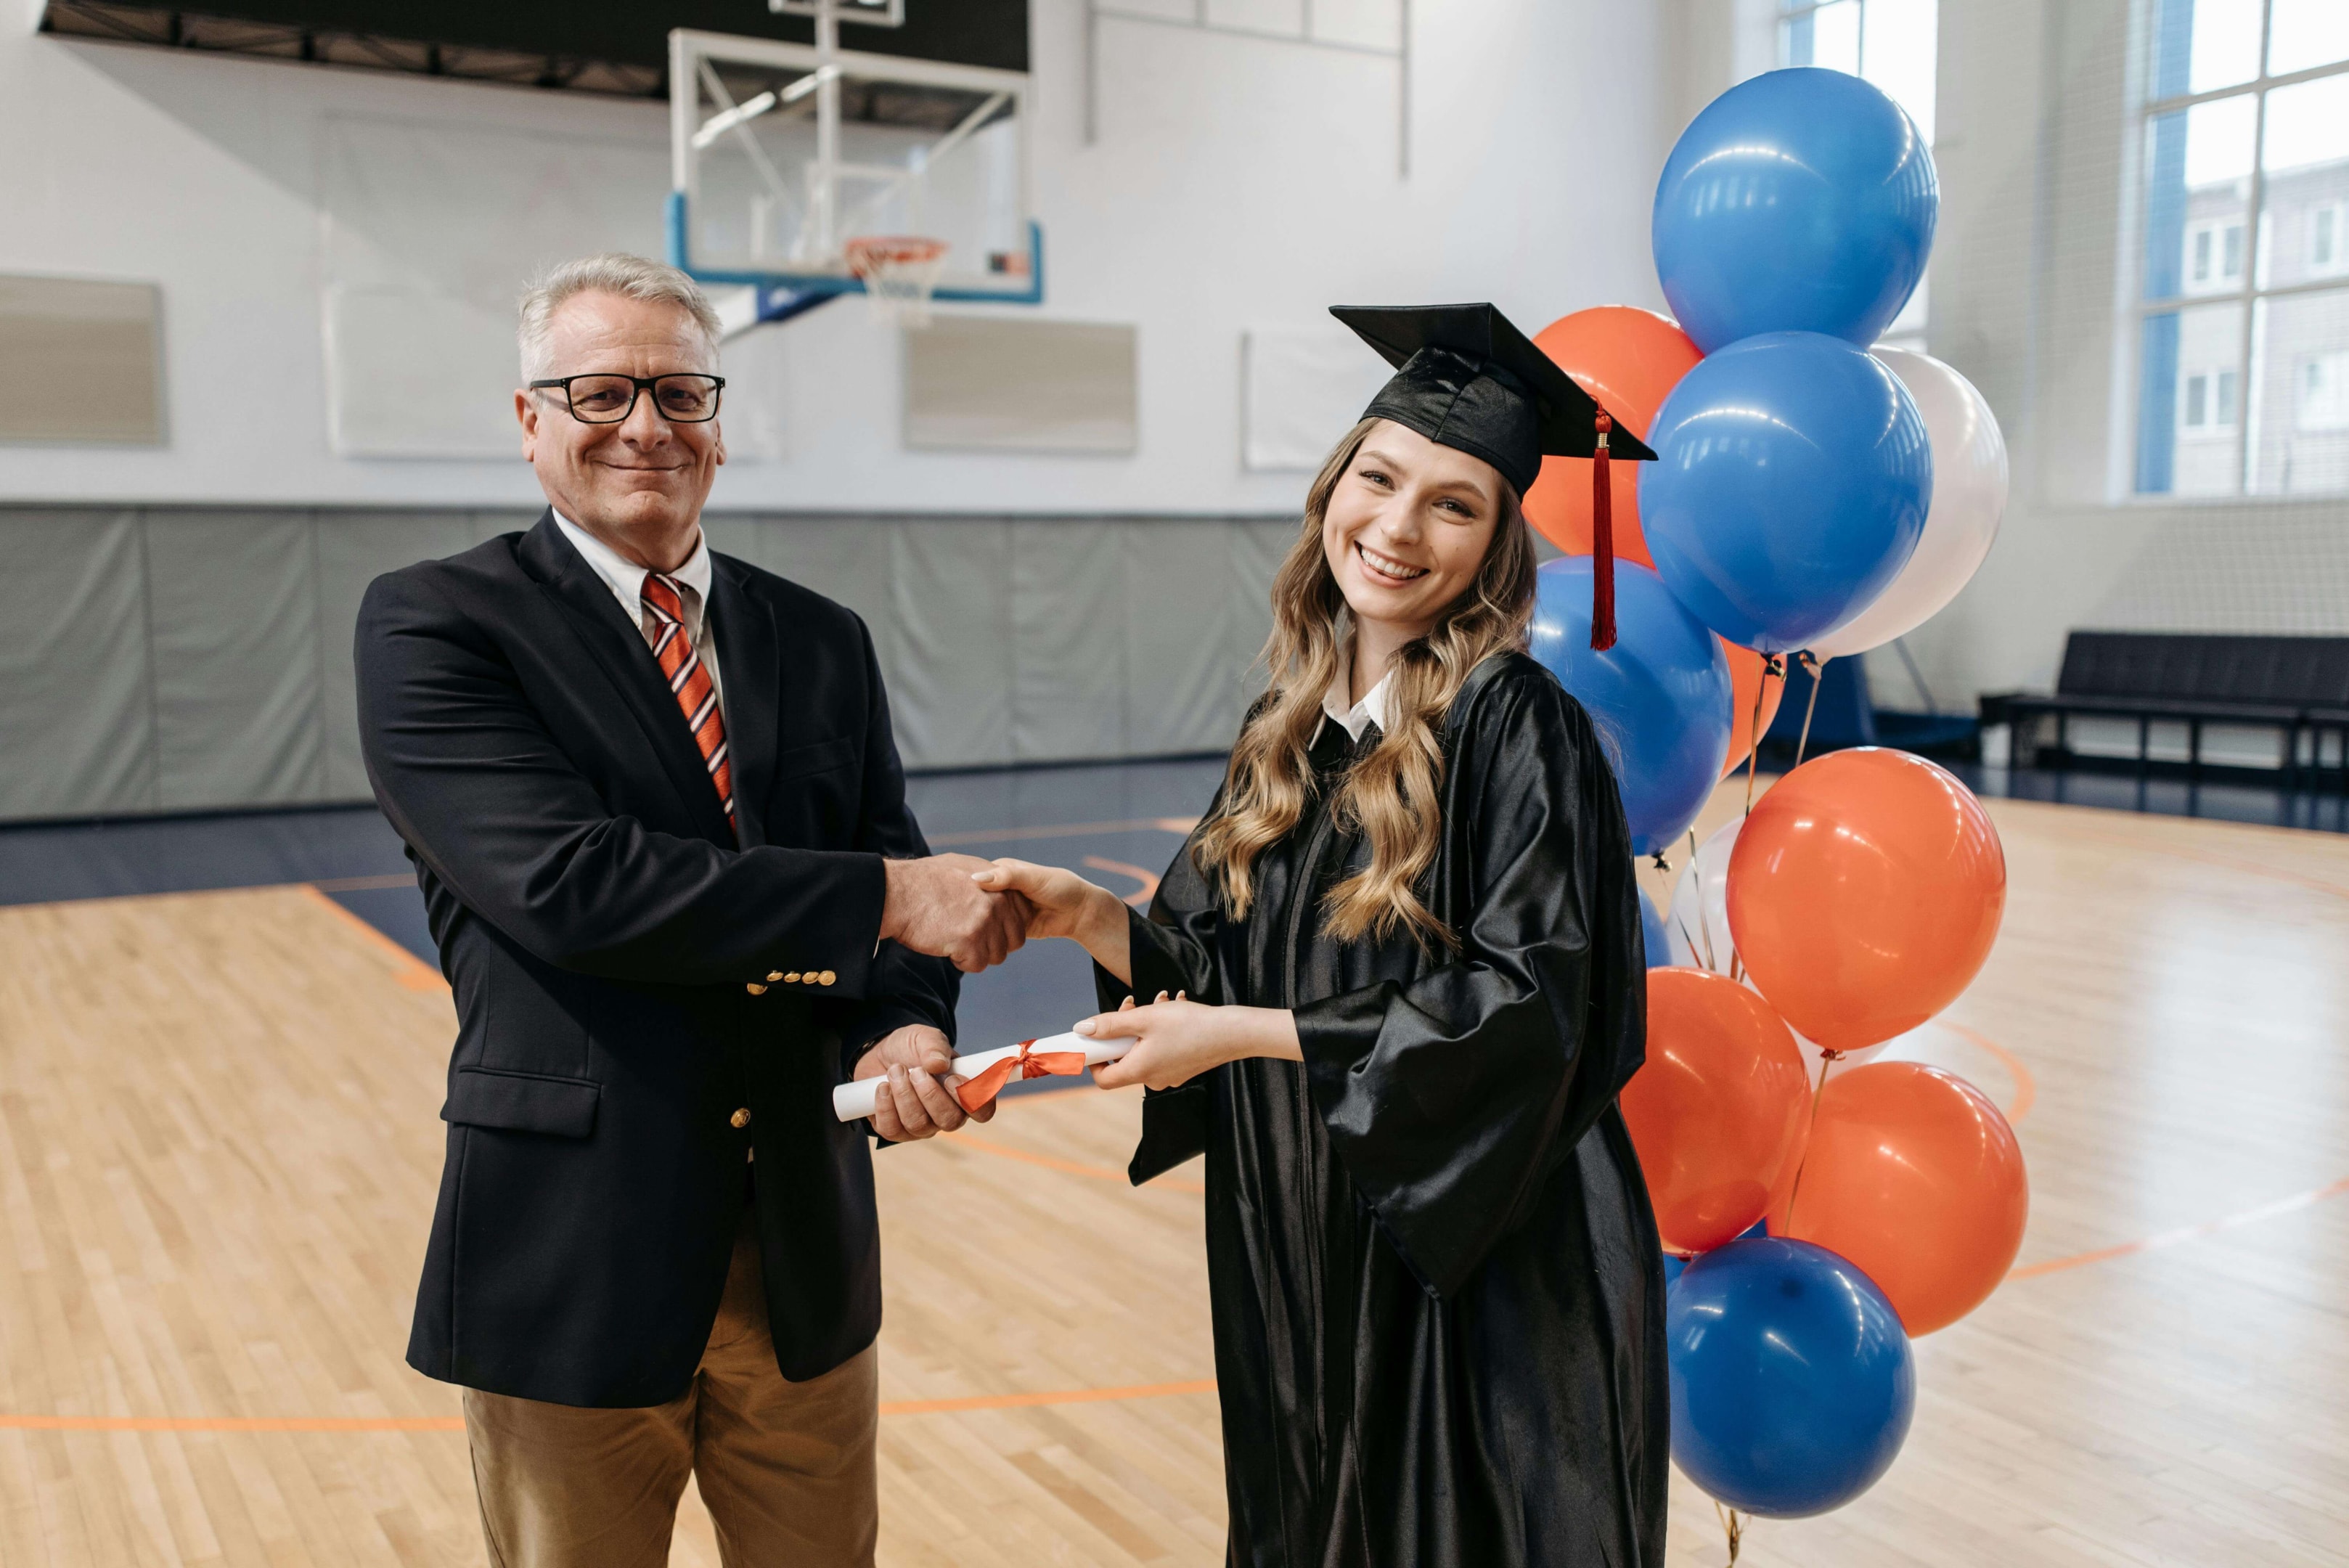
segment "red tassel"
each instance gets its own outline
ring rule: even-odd
[[[1593,597],[1590,648],[1597,652],[1610,649],[1617,640],[1609,441],[1613,421],[1603,409],[1596,416],[1597,440],[1593,461],[1594,484],[1593,505]]]

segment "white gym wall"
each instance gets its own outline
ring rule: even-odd
[[[1386,57],[1104,18],[1100,25],[1097,136],[1083,144],[1085,10],[1081,0],[1037,0],[1033,15],[1035,202],[1047,233],[1048,317],[1137,327],[1140,444],[1130,455],[1005,455],[902,449],[896,341],[852,298],[729,346],[730,463],[713,501],[719,507],[1019,513],[1274,513],[1294,507],[1302,478],[1243,467],[1242,337],[1251,327],[1313,328],[1330,302],[1493,297],[1530,329],[1585,304],[1657,301],[1646,238],[1651,184],[1671,130],[1657,19],[1671,8],[1574,0],[1464,0],[1415,7],[1409,177],[1397,171],[1397,61]],[[0,41],[0,272],[150,280],[163,289],[170,445],[107,452],[0,445],[0,500],[526,506],[537,493],[527,468],[498,450],[512,424],[498,379],[506,306],[529,264],[602,244],[659,254],[666,128],[661,104],[72,42],[10,28]],[[444,358],[446,412],[387,422],[357,391],[423,400]]]

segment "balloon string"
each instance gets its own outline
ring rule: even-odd
[[[1709,922],[1705,919],[1703,889],[1701,880],[1697,886],[1698,919],[1701,933],[1691,933],[1686,921],[1675,915],[1675,920],[1693,956],[1699,952],[1698,934],[1702,938],[1701,963],[1708,970],[1720,972],[1713,952]],[[1687,834],[1691,855],[1682,876],[1696,877],[1697,839],[1692,826]],[[1679,903],[1675,888],[1673,904]]]
[[[1806,752],[1821,682],[1820,678],[1827,659],[1815,658],[1806,650],[1801,657],[1811,676],[1811,684],[1800,736],[1795,757],[1795,765],[1800,767]]]
[[[1765,663],[1749,721],[1749,741],[1744,815],[1750,817],[1754,799],[1761,717],[1769,678],[1775,673],[1782,673],[1784,668],[1775,655],[1765,655]],[[1742,957],[1733,947],[1729,973],[1731,980],[1743,982]]]
[[[1767,670],[1766,667],[1761,682],[1757,686],[1757,695],[1749,723],[1749,740],[1747,774],[1744,815],[1750,816],[1755,792],[1755,774],[1758,758],[1758,730],[1763,691],[1766,689]]]
[[[1750,816],[1754,797],[1761,717],[1769,678],[1774,674],[1783,675],[1784,666],[1775,655],[1765,655],[1765,664],[1762,678],[1759,681],[1749,723],[1749,747],[1744,815]]]
[[[1733,1508],[1724,1511],[1717,1500],[1713,1501],[1716,1515],[1723,1524],[1727,1541],[1729,1568],[1735,1568],[1739,1555],[1744,1522]]]
[[[1825,1084],[1830,1065],[1842,1053],[1823,1048],[1821,1052],[1821,1065],[1813,1097],[1806,1136],[1803,1158],[1799,1162],[1790,1190],[1786,1212],[1786,1234],[1793,1235],[1795,1205],[1799,1194],[1801,1178],[1806,1167],[1811,1137],[1814,1133]]]

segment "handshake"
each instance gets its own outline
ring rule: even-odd
[[[1015,860],[990,861],[947,853],[921,859],[885,861],[886,896],[879,935],[918,953],[947,958],[964,972],[976,973],[1000,962],[1032,937],[1067,937],[1084,943],[1092,928],[1114,925],[1121,932],[1126,910],[1111,894],[1071,872]]]
[[[879,935],[917,953],[949,959],[962,971],[974,974],[1001,961],[1031,937],[1066,936],[1086,943],[1099,955],[1105,940],[1124,941],[1126,911],[1112,895],[1069,871],[1012,860],[991,862],[967,856],[941,855],[920,859],[885,861],[885,900]],[[923,1138],[992,1116],[993,1104],[968,1112],[951,1092],[961,1080],[948,1076],[952,1054],[945,1034],[925,1025],[909,1025],[876,1042],[864,1054],[853,1075],[856,1080],[887,1075],[888,1086],[874,1095],[872,1120],[874,1132],[891,1143]]]

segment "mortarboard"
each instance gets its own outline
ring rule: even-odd
[[[1544,454],[1595,459],[1593,648],[1603,650],[1614,643],[1610,496],[1607,465],[1609,458],[1647,462],[1656,456],[1489,303],[1396,307],[1333,306],[1330,313],[1381,353],[1398,371],[1364,410],[1364,417],[1389,418],[1428,439],[1486,461],[1522,497],[1538,477]]]

